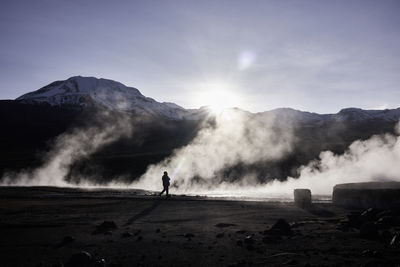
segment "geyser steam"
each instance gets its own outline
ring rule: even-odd
[[[91,117],[90,125],[85,128],[78,128],[57,137],[54,143],[52,150],[45,155],[45,163],[41,166],[33,170],[28,170],[18,173],[7,173],[2,179],[2,185],[19,185],[30,186],[34,185],[57,186],[72,186],[93,185],[93,182],[83,177],[72,177],[69,182],[67,179],[72,164],[94,153],[105,145],[117,140],[122,137],[130,135],[132,130],[131,125],[127,117],[122,114],[117,114],[107,111],[98,111],[95,115]]]
[[[275,118],[265,121],[251,119],[244,113],[230,112],[217,119],[216,126],[204,128],[190,144],[182,148],[175,150],[171,157],[155,165],[151,165],[135,186],[159,190],[160,176],[164,170],[173,171],[172,176],[175,187],[175,192],[198,193],[225,195],[262,197],[291,195],[294,188],[310,188],[314,194],[331,194],[334,185],[341,183],[392,180],[393,181],[400,181],[400,126],[396,125],[396,134],[376,135],[365,141],[358,140],[352,143],[344,154],[338,155],[330,151],[324,151],[320,153],[319,159],[311,161],[308,165],[299,167],[299,178],[288,177],[286,181],[273,180],[264,184],[251,173],[232,182],[226,182],[220,175],[223,169],[242,162],[249,164],[260,161],[276,160],[291,152],[291,147],[295,140],[292,128],[288,126],[282,128],[278,131],[274,126],[277,122]]]
[[[252,116],[251,114],[239,110],[231,109],[225,111],[215,118],[215,124],[208,124],[203,128],[189,145],[175,150],[172,156],[157,164],[149,166],[147,171],[134,186],[158,190],[160,177],[164,170],[169,170],[172,178],[175,191],[193,193],[200,191],[213,191],[221,189],[225,181],[221,172],[225,169],[240,164],[251,164],[261,162],[278,160],[292,151],[293,131],[289,124],[278,123],[275,117],[264,118]],[[255,184],[254,179],[250,179],[250,176],[233,178],[236,182],[233,186]]]
[[[358,140],[352,143],[343,155],[336,155],[329,151],[321,152],[319,160],[310,162],[308,165],[300,168],[300,178],[290,178],[283,184],[291,188],[296,187],[306,187],[317,193],[331,193],[334,185],[341,183],[363,182],[374,181],[400,181],[400,123],[396,127],[396,135],[388,134],[376,135],[365,141]],[[279,188],[279,183],[273,183]]]
[[[288,177],[284,182],[271,179],[275,177],[257,177],[258,174],[249,168],[245,175],[233,174],[227,178],[224,171],[241,164],[248,165],[276,162],[293,152],[293,148],[296,143],[296,125],[277,116],[256,116],[233,108],[223,112],[213,120],[208,118],[195,138],[186,146],[174,150],[171,156],[156,164],[149,166],[145,174],[131,184],[116,183],[113,176],[107,186],[126,186],[154,190],[161,190],[161,175],[165,170],[169,171],[172,181],[171,192],[176,193],[263,197],[291,194],[294,188],[310,188],[314,194],[330,194],[334,185],[339,183],[390,180],[400,181],[400,125],[395,134],[376,135],[367,140],[353,142],[343,154],[337,155],[329,151],[321,152],[319,158],[298,169],[299,178]],[[2,185],[97,186],[92,177],[69,177],[71,166],[80,160],[91,155],[104,146],[132,133],[132,119],[122,114],[102,111],[92,118],[90,126],[73,130],[60,136],[55,140],[53,149],[45,157],[45,163],[37,169],[24,171],[20,173],[9,173],[2,177]]]

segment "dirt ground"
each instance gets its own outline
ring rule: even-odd
[[[82,251],[90,253],[94,260],[104,259],[107,266],[400,266],[400,251],[379,240],[369,240],[360,238],[358,229],[341,230],[338,226],[350,211],[336,207],[331,204],[316,204],[306,210],[297,207],[292,203],[217,200],[199,197],[173,196],[169,198],[148,195],[141,191],[98,191],[90,192],[72,189],[40,188],[11,188],[1,187],[0,194],[0,266],[61,266],[65,265],[73,254]],[[270,228],[279,218],[284,218],[292,226],[293,234],[266,240],[264,231]],[[113,221],[117,227],[99,231],[98,225],[106,221]]]

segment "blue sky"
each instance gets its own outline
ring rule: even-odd
[[[370,1],[366,0],[308,1],[297,0],[203,1],[178,0],[116,1],[38,0],[34,1],[2,0],[0,4],[0,99],[13,99],[29,91],[35,90],[55,80],[62,80],[74,75],[91,76],[113,79],[137,88],[145,95],[160,101],[173,102],[187,108],[195,108],[212,103],[236,106],[255,112],[281,107],[286,107],[322,113],[334,113],[345,107],[376,108],[400,108],[400,1],[392,0]]]

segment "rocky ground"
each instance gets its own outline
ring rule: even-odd
[[[396,211],[371,209],[364,211],[342,209],[331,204],[316,204],[304,209],[296,207],[293,203],[238,201],[219,200],[197,197],[174,196],[170,198],[154,196],[142,191],[89,191],[70,189],[42,188],[10,188],[2,187],[0,191],[0,266],[400,266],[400,235],[400,217]]]

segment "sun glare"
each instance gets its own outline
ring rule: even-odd
[[[234,107],[238,107],[240,104],[240,99],[234,91],[233,86],[226,83],[210,83],[206,84],[202,84],[199,88],[198,95],[196,100],[199,106],[207,106],[213,114],[218,115],[222,113],[225,109]]]

